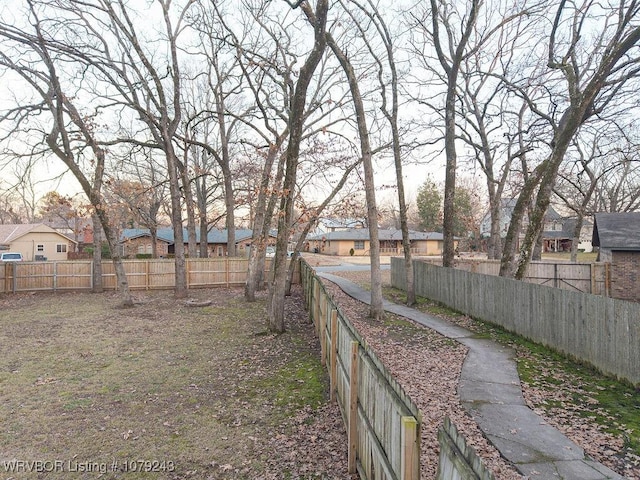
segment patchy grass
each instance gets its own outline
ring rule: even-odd
[[[554,261],[558,260],[563,261],[570,261],[570,252],[547,252],[542,254],[542,261]],[[577,263],[591,263],[596,262],[597,256],[597,252],[578,252],[577,257]]]
[[[284,436],[293,429],[285,423],[302,409],[317,409],[327,398],[327,378],[319,363],[317,342],[307,321],[288,321],[288,332],[279,336],[264,334],[264,301],[247,304],[239,291],[221,289],[192,291],[191,298],[213,300],[213,305],[202,308],[187,307],[168,292],[143,293],[134,309],[116,309],[117,298],[110,294],[49,294],[0,296],[0,326],[4,339],[0,348],[0,461],[36,461],[59,462],[66,478],[89,478],[79,470],[107,468],[108,478],[257,478],[278,460],[270,446],[275,430]],[[23,467],[10,478],[34,478],[34,473]],[[0,471],[9,473],[3,462]],[[312,422],[313,415],[302,416]]]

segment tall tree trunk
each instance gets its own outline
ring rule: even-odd
[[[331,49],[338,59],[347,77],[352,98],[356,112],[356,116],[365,181],[365,194],[367,205],[367,216],[369,227],[371,278],[371,290],[370,317],[376,319],[382,318],[384,314],[380,265],[380,249],[377,206],[376,201],[372,157],[368,130],[362,97],[359,88],[358,79],[348,57],[339,47],[331,35],[326,33],[327,41]]]
[[[149,226],[150,235],[152,251],[152,258],[157,259],[158,257],[157,245],[158,241],[157,230],[157,225],[155,222]]]
[[[188,256],[191,258],[196,258],[198,251],[198,244],[196,235],[195,204],[191,187],[186,160],[188,149],[185,149],[185,153],[184,156],[185,162],[179,162],[178,166],[180,173],[180,177],[182,185],[182,190],[187,216],[187,234]],[[206,237],[204,240],[206,244]]]
[[[178,165],[178,160],[173,150],[173,145],[165,145],[165,151],[168,169],[171,206],[171,221],[174,234],[174,254],[175,276],[175,283],[174,294],[176,298],[185,298],[188,296],[186,275],[186,266],[184,244],[184,238],[182,218],[182,207],[180,185],[180,179]]]
[[[102,238],[100,222],[99,218],[95,212],[92,213],[93,243],[93,251],[92,258],[93,266],[92,277],[93,293],[102,293],[104,290],[102,272]]]
[[[273,267],[274,277],[270,284],[267,321],[269,330],[280,333],[285,331],[284,314],[284,307],[287,270],[286,266],[289,229],[292,223],[299,151],[302,134],[307,90],[315,71],[323,56],[326,46],[325,30],[328,10],[328,0],[318,0],[313,24],[314,28],[314,44],[313,48],[299,72],[289,118],[289,139],[286,155],[286,163],[282,195],[278,218],[278,233],[276,245],[276,253],[273,259]],[[310,9],[309,4],[301,3],[300,7]]]
[[[231,170],[230,169],[228,163],[222,167],[224,182],[224,192],[226,212],[225,223],[227,231],[227,255],[230,257],[236,257],[235,214],[235,204]]]
[[[272,167],[279,152],[285,137],[281,136],[276,143],[271,145],[267,154],[263,168],[253,224],[252,238],[248,264],[247,279],[245,286],[245,299],[250,302],[255,301],[255,291],[260,290],[263,283],[264,261],[266,245],[265,244],[268,238],[268,227],[270,223],[271,213],[275,207],[275,201],[267,203],[267,199],[274,198],[268,195]],[[279,184],[284,173],[283,166],[284,157],[281,157],[278,167],[275,183]]]

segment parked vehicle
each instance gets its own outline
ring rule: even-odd
[[[23,258],[21,253],[15,252],[2,252],[4,253],[0,253],[0,261],[3,262],[18,262],[23,261]]]

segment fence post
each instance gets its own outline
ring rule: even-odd
[[[58,263],[57,261],[53,263],[53,290],[56,291],[57,289],[57,267]]]
[[[348,474],[356,473],[357,451],[358,442],[357,435],[358,390],[358,369],[359,347],[359,342],[352,340],[351,348],[350,389],[349,415],[348,436]]]
[[[403,416],[401,420],[401,474],[400,476],[401,480],[418,480],[420,476],[419,465],[419,429],[417,420],[412,416]]]
[[[11,277],[12,279],[12,292],[16,294],[17,288],[17,263],[15,262],[9,262],[9,265],[11,265],[10,270],[12,273]]]
[[[336,398],[337,382],[337,353],[338,349],[337,342],[337,327],[338,329],[337,312],[336,308],[331,310],[331,340],[330,363],[330,400],[332,401]]]
[[[590,292],[591,294],[595,294],[596,290],[596,271],[595,264],[591,262],[590,267]]]
[[[326,358],[327,354],[326,352],[327,348],[326,329],[327,321],[328,299],[324,302],[325,306],[324,312],[321,310],[321,314],[319,324],[319,332],[321,352],[321,364],[323,367],[326,366]]]

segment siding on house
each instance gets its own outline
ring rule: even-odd
[[[25,261],[34,261],[43,257],[49,260],[67,260],[69,252],[75,251],[75,242],[71,239],[61,234],[54,229],[43,224],[16,224],[8,225],[0,225],[0,247],[5,251],[11,251],[21,253]]]
[[[309,238],[307,251],[339,256],[350,256],[352,248],[354,256],[370,255],[371,244],[368,229],[358,228],[325,233]],[[434,255],[442,255],[443,237],[441,233],[433,232],[421,232],[409,231],[412,251],[415,255],[429,256]],[[402,234],[400,230],[390,229],[380,229],[379,234],[381,255],[402,255]]]

